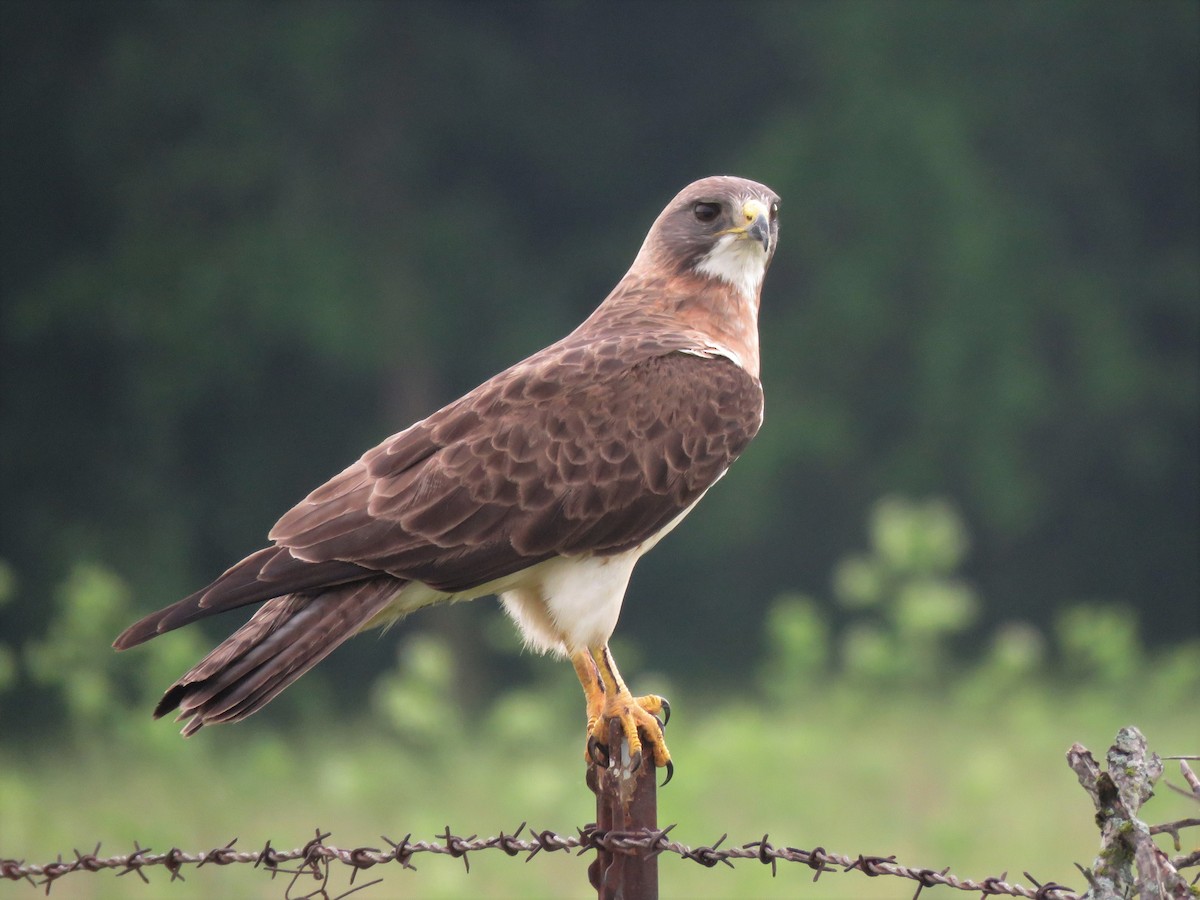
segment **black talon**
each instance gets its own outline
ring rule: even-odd
[[[631,774],[638,771],[642,763],[643,759],[641,749],[632,754],[630,761],[630,766],[629,770]]]
[[[597,764],[603,767],[608,767],[610,760],[609,753],[607,745],[600,743],[595,736],[589,734],[587,746],[587,752],[590,759]]]
[[[661,723],[664,728],[669,721],[671,713],[671,708],[669,702],[664,698],[660,697],[659,699],[661,702],[663,717]]]
[[[668,760],[666,764],[666,768],[667,772],[666,777],[659,787],[665,787],[672,779],[674,771],[674,766],[672,761]]]

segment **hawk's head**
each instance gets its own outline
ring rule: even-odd
[[[729,176],[713,176],[693,183],[680,192],[667,206],[651,228],[635,265],[645,264],[676,274],[689,272],[728,283],[749,298],[757,298],[764,274],[775,250],[778,234],[778,195],[768,187],[750,180]]]

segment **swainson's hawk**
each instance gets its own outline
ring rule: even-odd
[[[640,761],[639,725],[658,766],[672,767],[657,715],[670,711],[660,696],[633,697],[618,673],[608,646],[635,562],[681,521],[753,438],[763,421],[757,321],[761,283],[776,246],[778,198],[767,186],[725,175],[694,182],[676,196],[654,222],[630,270],[593,314],[565,338],[503,371],[459,399],[375,447],[284,515],[269,533],[271,545],[249,555],[204,589],[131,625],[114,643],[121,650],[203,617],[266,600],[250,620],[169,688],[155,710],[156,718],[178,707],[186,736],[207,724],[239,720],[258,710],[346,639],[368,628],[388,624],[431,604],[498,594],[530,647],[570,657],[586,694],[589,756],[599,756],[613,719],[621,721],[632,754]]]

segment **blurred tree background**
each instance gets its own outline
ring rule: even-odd
[[[45,650],[58,597],[130,594],[130,616],[173,602],[258,546],[277,515],[365,449],[576,325],[624,273],[655,213],[689,180],[724,171],[764,181],[784,196],[782,245],[766,284],[762,317],[767,418],[759,439],[681,531],[639,566],[617,635],[681,683],[709,673],[748,683],[771,648],[762,624],[771,608],[782,633],[811,614],[840,628],[878,566],[846,557],[868,541],[863,524],[882,495],[947,497],[966,535],[949,554],[967,584],[946,587],[950,619],[981,631],[1017,619],[1044,630],[1082,600],[1125,603],[1151,643],[1200,634],[1200,134],[1200,8],[1194,3],[434,3],[5,3],[0,6],[0,162],[4,201],[0,247],[0,583],[0,682],[48,698],[45,675],[68,665]],[[457,650],[463,692],[489,696],[497,676],[526,664],[493,646],[499,612],[473,607],[413,619]],[[395,659],[394,635],[338,653],[322,667],[336,692]],[[97,613],[90,638],[103,653],[123,622]],[[890,651],[866,636],[846,651],[882,665]],[[818,608],[776,597],[832,592],[847,601]],[[62,707],[45,702],[24,715],[54,717]]]

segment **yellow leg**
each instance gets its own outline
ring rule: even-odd
[[[571,657],[576,673],[585,693],[588,733],[592,734],[598,725],[600,717],[604,709],[605,689],[594,659],[587,649],[576,652]]]
[[[599,645],[573,654],[572,661],[585,693],[588,717],[587,757],[598,761],[598,749],[606,755],[610,721],[616,720],[620,722],[627,742],[634,769],[641,763],[644,742],[648,745],[656,766],[668,768],[667,782],[673,773],[673,766],[663,733],[663,725],[670,712],[669,704],[661,696],[651,695],[634,698],[621,677],[607,645]],[[655,717],[664,714],[664,722]]]

